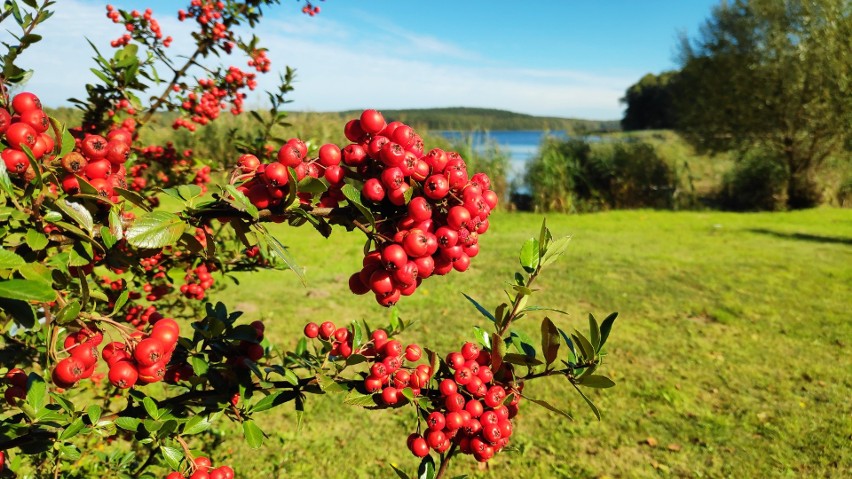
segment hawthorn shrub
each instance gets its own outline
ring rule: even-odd
[[[277,348],[265,334],[264,324],[206,299],[231,272],[275,268],[302,273],[284,245],[266,230],[267,222],[313,227],[319,234],[364,234],[363,267],[348,280],[352,293],[370,295],[379,306],[393,308],[428,278],[467,270],[479,251],[478,237],[489,230],[489,214],[498,204],[487,175],[469,171],[459,153],[426,147],[416,131],[401,122],[386,123],[382,113],[369,108],[340,127],[350,143],[341,146],[270,137],[274,126],[282,124],[293,71],[287,68],[278,91],[269,93],[270,112],[256,116],[257,135],[236,139],[232,158],[204,160],[170,145],[139,144],[138,134],[159,110],[178,113],[172,127],[193,131],[216,120],[223,111],[241,115],[244,97],[271,65],[257,38],[242,38],[234,28],[255,25],[274,0],[193,0],[177,17],[194,25],[195,52],[182,60],[167,54],[172,38],[164,34],[150,9],[143,12],[106,8],[107,18],[124,29],[111,43],[113,55],[95,54],[97,84],[87,85],[87,99],[75,101],[84,112],[82,125],[64,125],[44,113],[37,92],[18,91],[30,73],[17,68],[14,60],[41,37],[32,32],[51,16],[52,1],[7,1],[0,19],[21,30],[3,58],[0,104],[0,333],[3,404],[0,410],[0,475],[14,477],[154,477],[202,479],[234,478],[240,471],[216,461],[216,451],[195,448],[219,421],[239,422],[249,446],[261,448],[264,438],[257,416],[291,401],[301,411],[308,396],[342,392],[348,405],[376,409],[414,408],[416,419],[399,439],[419,461],[417,477],[444,478],[452,458],[465,454],[483,463],[509,446],[519,402],[530,401],[567,417],[557,406],[524,395],[524,382],[554,376],[568,380],[585,399],[581,387],[607,388],[614,382],[597,372],[616,314],[600,322],[589,316],[589,333],[566,332],[545,316],[539,342],[512,329],[514,322],[545,307],[528,305],[535,279],[568,248],[568,238],[554,238],[546,225],[520,247],[519,270],[508,284],[507,300],[492,311],[467,297],[490,324],[490,329],[475,326],[476,338],[459,338],[457,350],[442,354],[402,340],[406,324],[394,310],[389,324],[308,322],[294,351]],[[210,55],[226,58],[237,50],[247,54],[249,69],[201,64]],[[163,81],[154,69],[165,64],[174,75]],[[212,176],[227,169],[222,184],[211,184]],[[314,16],[320,9],[307,3],[302,11]],[[91,441],[100,441],[105,450],[90,451]]]

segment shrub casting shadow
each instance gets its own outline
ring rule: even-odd
[[[803,233],[786,233],[760,228],[754,228],[746,230],[750,232],[768,235],[783,239],[788,239],[834,244],[842,244],[852,246],[852,238],[833,237],[816,235]]]

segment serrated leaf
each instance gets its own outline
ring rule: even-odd
[[[151,208],[146,199],[137,192],[118,187],[114,187],[114,191],[120,196],[134,205],[150,213]]]
[[[102,410],[101,407],[95,404],[91,404],[87,409],[87,415],[89,418],[91,424],[97,424],[102,414]]]
[[[160,449],[163,456],[166,462],[172,470],[177,470],[180,468],[180,463],[184,456],[182,450],[174,447],[163,445]]]
[[[256,206],[250,201],[248,197],[232,185],[226,185],[225,188],[230,196],[229,202],[233,207],[239,211],[243,211],[249,214],[254,219],[259,219],[259,212]]]
[[[304,286],[307,286],[307,281],[303,270],[297,263],[289,252],[287,247],[282,244],[278,239],[268,233],[264,230],[260,230],[264,235],[270,247],[270,252],[276,257],[284,262],[298,277]]]
[[[146,214],[138,218],[126,232],[125,236],[128,242],[135,247],[149,249],[156,249],[175,244],[185,230],[187,225],[180,217],[172,213],[161,211],[155,211]]]
[[[556,359],[561,342],[561,338],[558,330],[554,323],[547,317],[545,317],[541,324],[541,329],[542,341],[541,339],[542,352],[545,358],[545,364],[548,365],[552,364]]]
[[[535,271],[539,264],[539,242],[534,238],[530,238],[522,246],[519,256],[519,261],[524,270],[530,273]]]
[[[62,432],[59,436],[59,440],[66,440],[70,439],[74,437],[85,427],[85,423],[81,417],[78,417],[67,426]]]
[[[22,257],[13,252],[6,249],[0,249],[0,269],[9,269],[16,270],[27,263]]]
[[[76,446],[69,444],[59,444],[58,448],[62,456],[66,459],[70,461],[74,461],[78,460],[81,456],[79,449]]]
[[[113,422],[120,428],[128,431],[135,432],[140,424],[141,420],[131,417],[119,417]]]
[[[374,394],[365,394],[361,393],[354,389],[347,394],[347,395],[344,399],[344,404],[357,406],[368,407],[376,406],[377,404],[374,398]]]
[[[211,423],[207,419],[207,418],[201,415],[195,415],[186,422],[183,429],[182,435],[190,435],[197,434],[203,432],[207,430],[211,427]]]
[[[91,214],[87,208],[81,204],[76,202],[67,201],[67,199],[61,199],[54,204],[58,207],[79,225],[91,236],[94,228],[94,220]]]
[[[619,313],[615,312],[607,316],[601,324],[600,329],[600,347],[602,348],[606,342],[610,333],[615,320]]]
[[[34,251],[40,251],[44,249],[49,243],[48,237],[44,234],[34,229],[28,229],[26,235],[26,244]]]
[[[75,138],[73,136],[68,130],[65,125],[62,125],[61,134],[62,138],[60,150],[58,157],[61,158],[71,151],[75,148],[76,144]]]
[[[35,373],[31,373],[28,375],[26,399],[26,403],[31,406],[37,414],[45,405],[47,397],[47,387],[46,383],[42,377]]]
[[[476,308],[480,313],[491,321],[496,322],[495,317],[486,309],[471,297],[464,293],[462,293]]]
[[[243,422],[243,430],[245,439],[250,447],[256,449],[262,446],[264,438],[264,433],[253,420],[250,419]]]
[[[489,333],[483,329],[477,326],[474,326],[474,334],[479,343],[487,350],[491,350],[491,341]]]
[[[285,392],[283,391],[277,391],[266,396],[260,399],[255,405],[250,408],[250,412],[254,413],[257,412],[265,411],[290,400],[290,397],[286,397],[279,401],[279,400]]]
[[[349,390],[342,385],[336,382],[331,378],[322,374],[317,374],[317,383],[321,389],[325,392],[330,393],[334,393],[345,392]]]
[[[188,360],[192,367],[195,374],[201,376],[205,375],[208,370],[208,364],[205,359],[199,356],[191,356]]]
[[[155,420],[159,419],[160,417],[159,411],[156,403],[151,397],[145,396],[142,401],[143,402],[143,406],[146,411],[151,418]]]
[[[119,312],[124,306],[127,302],[129,298],[130,291],[125,288],[116,300],[111,314],[113,315]]]
[[[52,301],[56,299],[56,294],[51,285],[41,281],[26,280],[18,279],[13,279],[5,281],[0,281],[0,297],[26,301],[47,302]]]
[[[610,388],[615,386],[614,381],[607,377],[602,375],[596,375],[592,374],[583,376],[579,380],[579,384],[588,387],[602,389]]]
[[[542,259],[541,266],[544,267],[554,262],[566,251],[572,237],[564,237],[556,240],[552,241]]]

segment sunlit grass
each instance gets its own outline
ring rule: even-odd
[[[776,214],[687,213],[636,211],[548,217],[548,224],[556,235],[573,235],[572,244],[562,261],[543,274],[535,303],[565,310],[570,314],[553,318],[563,328],[584,328],[588,311],[600,317],[619,310],[604,371],[617,381],[617,388],[591,393],[604,414],[598,423],[576,394],[558,380],[530,383],[524,392],[535,398],[546,398],[574,413],[575,421],[566,421],[530,403],[523,403],[512,440],[519,452],[501,454],[483,470],[470,458],[458,458],[451,472],[476,477],[776,477],[841,477],[852,472],[849,438],[852,433],[850,325],[848,308],[852,294],[852,211],[820,209]],[[223,425],[223,447],[215,453],[216,459],[233,465],[241,477],[393,477],[389,462],[414,471],[417,461],[405,449],[405,439],[415,425],[411,411],[366,411],[342,404],[342,397],[309,397],[301,426],[291,405],[258,415],[257,420],[270,437],[261,450],[248,450],[237,428]],[[272,343],[292,348],[308,320],[342,323],[365,318],[372,326],[386,323],[387,313],[368,298],[350,295],[345,280],[360,264],[362,237],[337,231],[328,241],[310,230],[281,227],[275,231],[307,270],[307,289],[288,271],[239,275],[240,284],[213,297],[246,312],[246,320],[263,319]],[[501,284],[515,271],[520,242],[538,232],[541,216],[499,213],[493,217],[492,229],[481,238],[482,250],[468,273],[428,280],[399,306],[404,317],[417,323],[401,339],[445,352],[472,338],[472,325],[488,326],[459,292],[464,291],[490,307],[502,300]],[[517,325],[536,336],[539,317]]]

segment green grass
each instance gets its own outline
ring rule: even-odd
[[[600,423],[565,383],[554,379],[530,383],[525,391],[532,397],[547,399],[573,413],[575,421],[566,421],[531,403],[523,403],[512,440],[519,452],[500,454],[483,470],[470,457],[457,458],[450,472],[474,477],[511,478],[595,477],[848,477],[852,472],[852,404],[848,401],[852,385],[852,326],[848,310],[852,294],[852,212],[835,208],[771,214],[629,211],[547,218],[554,235],[574,235],[564,259],[543,274],[534,303],[562,309],[570,314],[554,318],[562,328],[584,328],[588,311],[600,317],[614,310],[621,313],[608,343],[609,354],[603,371],[618,382],[614,389],[591,393],[604,414]],[[301,426],[290,404],[257,417],[270,438],[260,450],[249,450],[236,427],[224,426],[215,461],[233,465],[241,477],[393,477],[389,462],[413,471],[418,463],[405,449],[405,439],[415,425],[410,411],[367,411],[343,404],[340,396],[309,397]],[[361,237],[340,231],[326,241],[310,230],[281,228],[277,233],[307,270],[307,289],[288,271],[240,275],[241,283],[213,297],[246,312],[246,320],[263,319],[272,343],[292,348],[306,321],[332,320],[341,325],[362,318],[377,326],[386,322],[386,313],[369,298],[350,295],[345,280],[360,265]],[[418,321],[401,339],[446,352],[472,337],[472,325],[488,326],[460,294],[462,290],[490,307],[500,301],[502,282],[514,272],[519,244],[538,231],[541,216],[499,213],[493,216],[492,229],[481,238],[482,251],[469,272],[429,280],[400,306],[404,318]],[[537,337],[538,317],[517,325]]]

